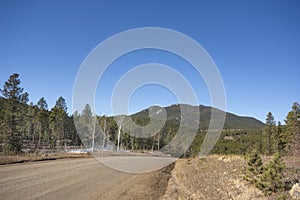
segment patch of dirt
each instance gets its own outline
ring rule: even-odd
[[[88,158],[92,157],[91,155],[87,154],[81,154],[63,153],[53,153],[49,154],[33,154],[15,155],[7,155],[9,156],[1,155],[0,158],[0,165],[11,164],[17,163],[32,162],[41,161],[52,160],[68,158]]]
[[[133,176],[118,183],[118,187],[113,187],[106,193],[102,194],[96,198],[94,198],[98,200],[103,199],[112,199],[133,200],[141,199],[146,200],[156,200],[162,197],[166,193],[167,185],[168,187],[168,182],[171,177],[171,172],[176,164],[173,163],[168,166],[158,171],[142,174],[137,174]]]
[[[255,187],[244,180],[243,179],[243,170],[246,165],[245,159],[237,156],[209,156],[204,158],[182,159],[177,160],[173,171],[172,172],[172,176],[169,181],[167,190],[165,194],[161,199],[165,200],[174,199],[214,199],[227,199],[242,200],[253,199],[262,200],[267,199],[260,190]]]

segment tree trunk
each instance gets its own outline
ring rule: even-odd
[[[95,139],[96,125],[96,114],[93,121],[92,139],[92,154],[94,151]]]
[[[160,134],[158,133],[157,145],[158,149],[157,150],[161,149],[160,148]]]
[[[117,151],[121,150],[120,149],[120,141],[121,129],[121,125],[119,125],[118,131],[117,144]]]
[[[106,119],[104,120],[103,131],[103,139],[102,144],[103,142],[102,146],[102,149],[105,149],[106,135]]]

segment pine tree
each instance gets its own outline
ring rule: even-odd
[[[274,151],[275,142],[274,141],[275,130],[276,124],[273,116],[271,112],[270,111],[267,115],[266,122],[264,129],[264,133],[266,140],[266,151],[268,155],[271,155]]]
[[[300,151],[300,108],[298,103],[296,102],[295,102],[292,107],[292,109],[288,114],[285,121],[286,122],[285,137],[287,138],[287,142],[288,144],[286,148],[287,148],[287,151],[289,151],[291,155],[299,155]]]
[[[59,97],[59,99],[57,100],[55,105],[51,110],[49,117],[49,124],[51,132],[51,141],[52,145],[56,147],[56,143],[58,142],[60,147],[62,146],[62,142],[66,142],[64,141],[65,137],[65,134],[67,122],[68,115],[67,114],[67,106],[64,98],[63,97]]]
[[[2,90],[0,90],[3,96],[8,99],[13,100],[20,101],[23,93],[23,88],[20,87],[20,84],[21,82],[19,78],[19,74],[15,73],[16,74],[12,74],[9,78],[8,81],[5,82]]]
[[[273,158],[264,169],[263,173],[260,180],[259,185],[260,189],[267,195],[278,192],[282,192],[284,189],[284,184],[283,173],[285,169],[285,165],[279,153],[276,153]]]
[[[287,141],[283,130],[283,126],[281,124],[279,120],[277,127],[276,135],[275,139],[277,143],[277,152],[281,153],[279,154],[284,154],[286,146]]]
[[[261,157],[259,153],[255,148],[250,154],[248,157],[247,161],[247,165],[245,177],[244,176],[245,180],[246,180],[255,185],[258,186],[261,175],[263,171],[263,163]]]
[[[86,148],[91,148],[92,152],[94,151],[96,137],[97,137],[98,141],[97,140],[97,147],[100,147],[100,143],[99,141],[101,138],[96,136],[100,136],[98,130],[100,129],[96,129],[96,117],[94,117],[90,106],[89,104],[86,104],[80,115],[76,112],[76,114],[74,114],[74,121],[76,124],[76,128],[79,135],[83,144],[84,144]],[[101,143],[102,145],[102,140]]]
[[[22,102],[24,104],[28,104],[29,100],[29,94],[27,92],[23,93],[20,97],[20,102]]]
[[[19,87],[21,82],[19,78],[19,74],[16,73],[11,75],[7,81],[5,82],[2,90],[0,90],[2,94],[7,100],[4,102],[2,114],[3,120],[1,125],[4,147],[4,151],[7,153],[11,152],[18,153],[21,149],[22,133],[21,133],[23,125],[23,116],[21,112],[22,108],[21,100],[27,95],[23,95],[23,88]]]
[[[47,108],[48,110],[48,105],[43,96],[38,102],[37,105],[38,109],[39,109],[37,114],[37,118],[39,129],[38,146],[39,149],[41,145],[41,142],[43,142],[43,147],[46,139],[48,143],[49,141],[49,125],[48,121],[49,115]]]

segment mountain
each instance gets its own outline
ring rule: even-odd
[[[201,105],[199,106],[194,106],[183,104],[177,104],[161,108],[158,106],[153,106],[147,109],[141,111],[130,116],[136,121],[150,121],[149,114],[149,110],[153,109],[156,110],[156,113],[166,111],[167,117],[167,121],[171,121],[175,123],[179,123],[182,117],[181,111],[181,107],[188,111],[188,115],[184,117],[187,120],[189,120],[189,116],[195,116],[199,111],[200,115],[200,130],[207,130],[210,122],[211,115],[211,111],[214,110],[218,113],[222,113],[224,111],[208,106]],[[264,127],[264,123],[252,117],[240,116],[230,113],[226,112],[226,116],[223,130],[224,129],[240,129],[247,130],[252,129],[260,130]],[[217,120],[219,118],[217,115]]]

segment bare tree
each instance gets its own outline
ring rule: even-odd
[[[118,130],[117,145],[117,151],[121,150],[120,149],[120,145],[121,133],[122,126],[125,120],[125,117],[127,116],[123,115],[119,115],[121,116],[117,116],[116,118],[118,126]]]

